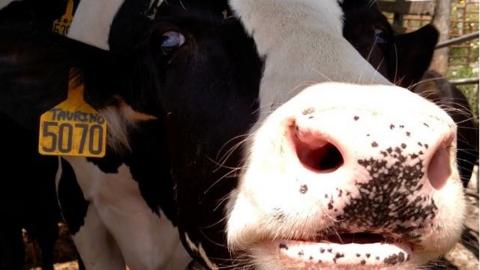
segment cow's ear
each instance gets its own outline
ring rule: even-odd
[[[420,80],[430,65],[437,42],[439,34],[436,28],[432,25],[427,25],[412,33],[398,35],[395,37],[395,41],[398,63],[398,71],[391,70],[391,72],[397,72],[397,80],[399,80],[401,86],[407,87]]]
[[[42,31],[37,31],[30,26],[19,24],[14,27],[0,25],[0,35],[2,40],[0,44],[0,112],[8,115],[20,124],[28,128],[35,128],[38,124],[40,115],[66,98],[68,79],[68,64],[65,56],[66,52],[60,43],[51,39]]]

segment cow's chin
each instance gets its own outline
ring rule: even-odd
[[[427,254],[420,251],[415,251],[413,246],[407,244],[379,241],[374,237],[369,241],[363,241],[347,243],[339,243],[324,241],[312,241],[286,240],[264,241],[255,245],[251,250],[254,259],[255,269],[262,270],[267,270],[276,269],[280,270],[307,269],[311,270],[322,269],[343,269],[347,270],[356,269],[415,269],[419,266],[424,264],[429,260],[435,258],[435,254]]]

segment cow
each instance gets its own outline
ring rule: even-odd
[[[109,148],[104,159],[64,157],[60,163],[58,190],[59,201],[87,269],[122,269],[124,262],[132,269],[182,269],[168,263],[185,255],[175,243],[176,233],[165,217],[177,225],[180,238],[190,255],[206,268],[301,269],[409,269],[420,267],[449,250],[458,239],[461,232],[464,204],[460,180],[455,165],[455,122],[437,106],[403,88],[393,86],[370,65],[342,36],[342,11],[337,1],[237,0],[230,3],[234,17],[202,8],[201,4],[186,8],[184,2],[164,1],[152,22],[135,16],[133,21],[117,18],[112,25],[108,53],[73,42],[36,32],[31,24],[0,30],[3,38],[0,80],[1,110],[16,121],[37,131],[39,115],[65,99],[70,84],[84,87],[85,99],[103,115],[109,124]],[[141,1],[126,0],[119,11],[119,15]],[[142,230],[163,221],[164,229],[148,233]],[[125,37],[131,46],[115,43],[115,37]],[[150,249],[159,250],[156,256],[141,257]],[[138,23],[143,30],[131,28],[132,21]],[[71,66],[77,70],[69,81]],[[29,38],[27,44],[19,42],[25,36]]]
[[[465,187],[467,186],[472,174],[473,168],[478,158],[478,127],[474,119],[471,108],[466,98],[458,88],[450,84],[437,72],[428,69],[438,40],[438,33],[434,26],[428,24],[413,32],[405,34],[396,34],[387,19],[379,10],[376,3],[368,3],[364,1],[347,0],[342,2],[342,7],[345,14],[345,22],[343,32],[345,37],[359,52],[365,58],[383,75],[392,82],[401,86],[406,87],[432,101],[445,109],[458,125],[457,160],[460,176]]]

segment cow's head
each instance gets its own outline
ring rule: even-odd
[[[412,269],[446,252],[458,239],[462,225],[464,203],[454,159],[455,124],[440,108],[405,89],[390,85],[342,36],[342,11],[337,1],[235,0],[230,3],[235,17],[223,18],[226,13],[207,11],[201,6],[183,8],[182,3],[166,2],[160,8],[154,22],[143,25],[148,30],[136,33],[134,48],[114,50],[110,54],[86,52],[70,61],[80,66],[89,102],[105,113],[111,124],[113,139],[126,147],[119,147],[128,157],[128,135],[131,130],[145,128],[139,121],[154,121],[163,128],[162,142],[168,146],[168,153],[157,153],[168,156],[177,204],[177,221],[185,246],[209,268],[217,269],[221,267],[267,269],[373,269],[393,267]],[[19,77],[11,77],[23,87],[50,81],[53,75],[37,66],[42,72],[32,73],[28,85]],[[24,57],[1,59],[7,66],[22,67]],[[47,50],[46,57],[55,63],[57,54]],[[35,54],[33,47],[23,51],[26,56]],[[67,65],[56,64],[62,72]]]
[[[266,60],[260,90],[260,118],[249,134],[239,185],[231,197],[228,207],[228,242],[233,250],[244,250],[259,269],[346,268],[393,267],[411,269],[446,251],[456,240],[452,233],[461,229],[461,216],[454,222],[446,222],[456,209],[447,210],[453,186],[460,206],[462,196],[457,173],[453,167],[455,154],[451,146],[455,135],[454,123],[439,108],[404,89],[386,85],[371,68],[367,68],[341,37],[340,8],[334,3],[306,1],[302,3],[233,1],[233,7],[255,39],[259,52]],[[310,82],[329,81],[351,81],[363,84],[382,84],[365,86],[330,83],[315,84]],[[423,73],[398,69],[404,76]],[[397,46],[405,49],[405,54],[413,52],[407,47],[400,46],[401,37],[397,37]],[[433,34],[432,43],[436,43],[436,30],[425,28]],[[426,57],[423,70],[428,66],[431,55]],[[374,44],[374,29],[371,36],[365,35]],[[408,63],[406,57],[398,57]],[[442,125],[445,131],[437,130]],[[420,79],[412,76],[408,80]]]

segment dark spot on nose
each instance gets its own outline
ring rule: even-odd
[[[359,116],[354,116],[354,120],[356,121],[359,120]]]
[[[403,129],[404,127],[404,125],[400,125],[399,127]]]
[[[329,202],[328,204],[328,208],[329,210],[333,209],[333,205],[332,202]]]
[[[280,249],[283,249],[288,250],[289,249],[287,245],[283,243],[282,242],[279,246]]]
[[[370,253],[367,253],[366,256],[368,259],[370,257]]]
[[[313,119],[315,117],[312,115],[307,118],[309,119]]]
[[[308,186],[306,185],[301,185],[300,188],[300,193],[305,194],[308,190]]]
[[[359,257],[360,257],[360,254],[357,253],[356,256]]]
[[[363,259],[361,262],[362,265],[365,265],[366,263],[365,259],[364,261]]]
[[[387,264],[394,265],[396,264],[398,260],[398,255],[396,254],[394,254],[384,259],[384,263]]]
[[[285,218],[285,214],[283,212],[280,208],[273,208],[274,212],[273,214],[274,218],[280,222],[283,222]]]
[[[371,146],[374,147],[378,147],[378,143],[374,141],[375,142],[372,142]]]
[[[309,260],[313,260],[313,256],[311,256],[310,255]]]
[[[406,144],[404,143],[402,143],[401,146],[404,150],[406,148]]]
[[[320,253],[324,253],[325,251],[325,249],[321,248],[320,251]]]
[[[427,123],[423,123],[424,126],[429,127],[430,127]]]
[[[376,260],[379,260],[381,258],[378,256],[376,256]]]
[[[395,125],[391,124],[390,127],[390,128],[392,131],[395,127]]]
[[[311,113],[315,112],[315,109],[312,107],[306,109],[301,113],[304,115],[313,114]]]
[[[332,253],[332,249],[327,249],[327,252]]]
[[[406,136],[410,137],[411,133],[407,131],[406,134]]]
[[[298,254],[299,256],[303,256],[304,255],[304,251],[302,250],[298,252]]]

